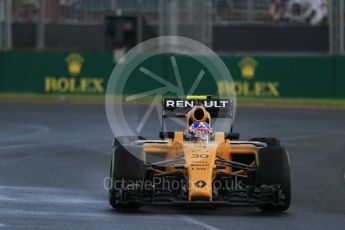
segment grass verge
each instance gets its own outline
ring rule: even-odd
[[[247,97],[238,97],[237,100],[239,106],[258,106],[287,107],[301,107],[324,108],[345,108],[345,98],[269,98]],[[42,102],[81,103],[104,103],[104,95],[72,95],[50,94],[17,93],[0,93],[0,101],[7,102]],[[142,102],[149,102],[152,100],[148,99]]]
[[[324,108],[345,108],[345,98],[245,98],[241,97],[243,98],[238,98],[238,105],[251,106],[266,106],[287,107],[301,107]]]

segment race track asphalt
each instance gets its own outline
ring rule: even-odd
[[[0,102],[0,229],[99,229],[265,229],[334,229],[345,230],[345,110],[327,109],[308,109],[239,107],[237,113],[235,131],[240,132],[243,140],[256,136],[279,136],[283,145],[289,150],[292,172],[293,199],[291,208],[287,212],[279,214],[268,214],[260,212],[257,208],[224,207],[215,209],[199,208],[186,208],[166,206],[145,206],[135,212],[119,212],[112,210],[107,201],[107,193],[103,186],[103,179],[108,175],[109,169],[112,138],[112,133],[108,125],[103,104],[25,103]],[[152,135],[159,131],[152,130]]]

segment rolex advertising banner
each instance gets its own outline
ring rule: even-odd
[[[251,56],[239,57],[231,57],[223,56],[223,60],[229,68],[234,79],[235,88],[238,96],[251,97],[333,97],[333,58],[325,56],[295,57],[266,56],[256,57]],[[219,82],[219,90],[227,90],[227,86]]]
[[[214,91],[223,92],[231,89],[233,84],[238,96],[249,97],[345,97],[344,83],[345,69],[345,58],[328,56],[232,56],[222,55],[221,58],[230,71],[234,82],[232,83],[219,81],[211,86],[206,80],[202,80],[194,94],[215,94]],[[101,95],[105,93],[107,82],[115,65],[113,53],[109,52],[49,52],[10,51],[0,53],[0,92],[19,93],[62,94],[74,94]],[[183,85],[191,85],[202,71],[204,76],[213,74],[202,67],[199,62],[190,57],[179,56],[173,56],[154,57],[138,66],[126,80],[125,93],[131,94],[155,89],[161,87],[162,82],[157,82],[152,76],[147,78],[149,72],[164,79],[176,86],[176,69],[172,66],[176,64]]]
[[[94,53],[84,52],[80,53],[74,52],[39,52],[17,51],[6,52],[3,61],[4,70],[3,91],[8,92],[59,94],[101,94],[105,93],[105,89],[108,78],[114,65],[112,59],[111,53]]]
[[[4,81],[5,77],[4,68],[3,63],[4,65],[4,58],[3,60],[4,54],[3,52],[0,52],[0,93],[4,91]]]
[[[335,69],[335,76],[334,80],[335,80],[334,84],[335,96],[338,97],[345,97],[345,57],[343,56],[341,56],[336,58]]]

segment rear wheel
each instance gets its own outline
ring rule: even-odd
[[[280,140],[278,138],[268,137],[256,137],[249,140],[250,141],[254,141],[266,143],[268,147],[280,147]]]
[[[138,140],[144,140],[145,138],[141,136],[118,136],[114,138],[113,147],[115,147],[121,145],[128,144],[132,144],[134,142]]]
[[[110,170],[110,181],[109,198],[109,202],[112,207],[116,209],[135,209],[139,207],[140,200],[139,199],[138,192],[135,188],[135,184],[142,182],[144,178],[145,167],[144,166],[144,152],[141,147],[132,144],[124,145],[121,144],[116,146],[112,155],[111,165]],[[122,189],[125,185],[128,189]],[[128,190],[131,188],[135,190],[132,191]]]
[[[269,212],[279,212],[287,210],[290,206],[291,200],[291,183],[290,170],[289,157],[287,152],[284,148],[280,147],[271,147],[259,149],[258,154],[258,163],[259,185],[280,185],[281,187],[280,193],[278,196],[279,200],[259,206],[262,211]]]

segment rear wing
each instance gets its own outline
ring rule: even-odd
[[[176,98],[164,98],[162,101],[162,117],[184,117],[194,106],[199,105],[203,105],[210,114],[212,118],[233,118],[233,101],[229,99],[212,99],[207,96],[200,97],[196,96],[191,96],[193,97],[188,97],[184,99]]]

